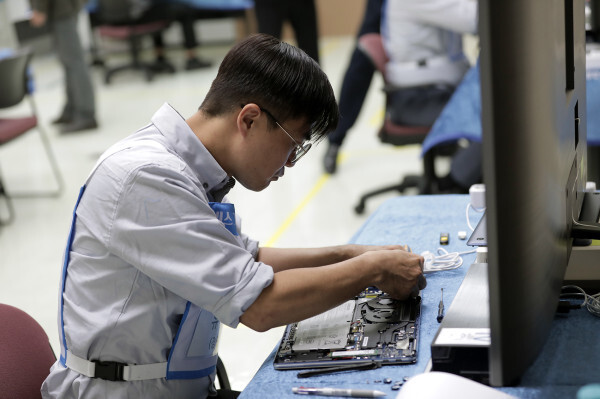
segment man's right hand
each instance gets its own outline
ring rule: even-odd
[[[372,257],[369,262],[375,262],[378,277],[375,282],[375,286],[388,294],[394,298],[401,300],[418,295],[419,290],[424,289],[427,283],[423,273],[424,259],[422,256],[402,250],[383,250],[369,252],[362,255]]]

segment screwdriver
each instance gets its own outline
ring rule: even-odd
[[[443,319],[444,315],[443,290],[443,288],[441,288],[441,298],[438,307],[438,313],[437,320],[440,324]]]

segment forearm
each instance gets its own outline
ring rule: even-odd
[[[368,286],[373,285],[375,279],[370,276],[377,276],[376,265],[365,257],[358,257],[341,262],[317,268],[300,268],[285,270],[276,273],[272,284],[266,288],[240,319],[243,324],[258,331],[264,331],[274,327],[299,321],[323,312],[355,296]]]
[[[276,273],[285,270],[300,268],[328,265],[344,261],[358,255],[360,252],[353,250],[354,246],[348,245],[337,246],[318,248],[276,248],[260,247],[258,255],[258,260],[273,267]]]
[[[273,266],[275,272],[273,282],[266,287],[240,318],[241,322],[254,330],[264,331],[276,326],[288,324],[308,318],[328,310],[357,295],[366,287],[374,286],[398,299],[405,299],[410,295],[415,295],[427,285],[423,273],[423,258],[410,252],[407,246],[393,245],[385,246],[345,245],[338,247],[330,247],[318,249],[284,249],[260,248],[258,259]]]
[[[409,250],[408,246],[396,245],[380,246],[376,246],[352,244],[333,246],[318,248],[276,248],[260,247],[258,255],[258,260],[273,267],[275,273],[285,270],[300,268],[323,266],[345,261],[370,251],[397,249]]]

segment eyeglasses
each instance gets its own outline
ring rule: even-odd
[[[289,162],[292,164],[294,164],[305,155],[309,151],[313,144],[309,142],[298,143],[281,125],[271,113],[267,110],[261,107],[259,107],[264,113],[272,119],[279,128],[281,128],[295,144],[295,146]]]

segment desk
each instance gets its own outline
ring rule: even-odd
[[[238,11],[253,8],[254,4],[253,0],[168,0],[176,3],[185,4],[197,9],[207,10],[228,11]],[[88,0],[85,6],[86,10],[91,13],[95,12],[98,7],[99,0]]]
[[[242,394],[239,399],[274,397],[281,398],[298,398],[290,389],[295,386],[335,387],[361,389],[375,389],[383,391],[391,398],[396,397],[397,391],[392,391],[390,385],[376,382],[389,378],[394,381],[421,373],[425,370],[431,356],[430,346],[439,325],[436,320],[440,291],[443,286],[445,306],[447,310],[475,256],[471,254],[463,256],[464,263],[461,268],[427,276],[428,286],[422,293],[422,316],[418,348],[418,363],[411,365],[387,366],[374,370],[348,372],[300,379],[296,377],[297,371],[276,371],[273,367],[275,349],[266,360]],[[561,399],[574,398],[579,387],[588,383],[600,381],[599,367],[600,363],[600,341],[597,336],[600,329],[600,320],[585,311],[572,311],[568,318],[557,318],[544,351],[527,373],[520,387],[500,389],[519,398]],[[407,244],[417,253],[438,248],[440,232],[448,232],[451,236],[447,251],[464,251],[472,249],[457,237],[457,231],[468,230],[465,217],[465,210],[470,197],[466,195],[446,195],[442,196],[423,196],[399,197],[389,200],[376,210],[352,238],[351,243],[380,245],[398,243]],[[482,214],[472,212],[471,224],[476,223]]]
[[[432,127],[422,146],[422,155],[434,147],[444,143],[453,142],[463,138],[473,141],[481,141],[482,134],[481,117],[481,101],[479,63],[468,71],[444,109]],[[593,69],[588,67],[586,81],[587,141],[590,146],[600,146],[600,106],[600,69],[596,65]]]
[[[435,147],[442,144],[455,142],[460,139],[465,139],[479,143],[482,139],[480,78],[479,63],[478,63],[468,71],[437,119],[422,145],[422,156]],[[587,153],[588,169],[588,181],[595,181],[600,183],[600,112],[597,111],[600,107],[600,46],[589,45],[590,49],[586,57],[586,97],[587,139],[588,149]]]

